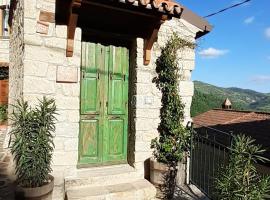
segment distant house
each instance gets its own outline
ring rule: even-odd
[[[9,5],[9,1],[5,0],[0,0],[0,105],[9,103],[8,102],[8,79],[7,81],[8,76],[9,58],[9,27],[7,22],[8,22]]]
[[[221,109],[213,109],[197,116],[193,118],[194,127],[199,131],[203,129],[204,127],[208,127],[229,133],[236,134],[244,134],[250,136],[256,140],[256,143],[262,145],[267,151],[264,156],[270,159],[269,143],[270,145],[270,113],[262,112],[247,111],[231,110],[231,103],[229,99],[226,99],[223,104]]]

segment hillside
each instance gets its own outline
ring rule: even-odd
[[[232,87],[233,88],[225,88],[219,87],[198,81],[194,81],[195,91],[192,104],[191,111],[191,115],[194,116],[207,111],[214,108],[220,108],[225,98],[229,98],[232,102],[233,106],[233,109],[244,110],[252,110],[270,112],[270,95],[268,94],[261,93],[251,90]]]

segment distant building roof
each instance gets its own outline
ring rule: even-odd
[[[214,109],[209,111],[208,111],[197,116],[193,118],[193,121],[196,126],[201,126],[199,125],[208,126],[223,125],[227,124],[242,123],[258,121],[269,120],[269,137],[270,135],[270,113],[262,112],[245,111],[231,110],[218,109]]]
[[[209,111],[208,111],[197,116],[193,118],[194,127],[198,129],[204,126],[214,128],[226,132],[231,132],[234,134],[244,134],[250,136],[255,139],[257,144],[261,144],[267,151],[266,156],[270,159],[270,153],[269,149],[270,145],[270,113],[263,112],[243,111],[234,110],[220,109],[214,109]]]
[[[0,67],[9,67],[9,63],[5,62],[1,62],[0,60]]]

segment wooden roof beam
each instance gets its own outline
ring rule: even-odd
[[[73,56],[74,46],[75,31],[77,26],[78,18],[78,13],[75,13],[73,10],[77,8],[80,8],[82,3],[82,0],[72,0],[70,5],[69,8],[68,24],[67,27],[67,40],[66,55],[67,57],[71,57]]]
[[[158,38],[158,33],[161,25],[167,20],[171,19],[172,18],[167,15],[163,15],[161,18],[160,22],[154,27],[153,28],[151,32],[148,37],[144,39],[144,65],[149,65],[149,64],[151,60],[151,53],[153,45],[157,40]]]

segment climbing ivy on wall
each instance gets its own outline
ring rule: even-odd
[[[181,38],[174,33],[165,46],[161,49],[161,53],[160,57],[156,60],[156,71],[158,75],[154,80],[158,88],[162,93],[162,97],[161,101],[162,105],[160,112],[160,117],[161,121],[158,128],[159,133],[159,137],[153,140],[150,147],[154,149],[154,157],[160,162],[167,164],[171,166],[176,166],[177,162],[181,160],[183,156],[184,151],[188,149],[190,135],[189,131],[184,127],[182,123],[184,119],[184,106],[179,95],[179,83],[180,75],[178,63],[180,58],[178,57],[177,52],[189,48],[194,49],[196,45]]]

